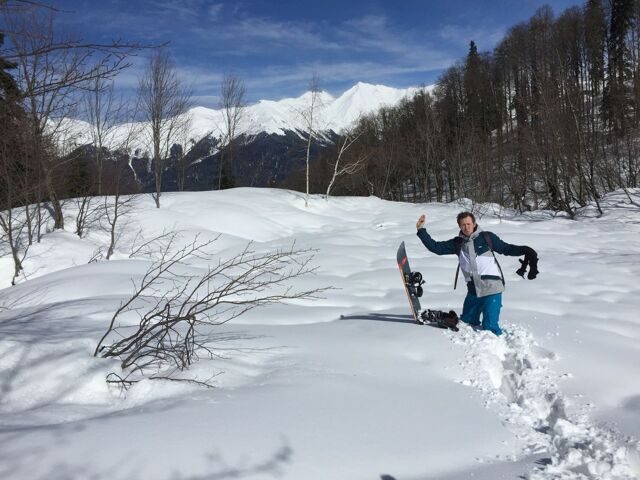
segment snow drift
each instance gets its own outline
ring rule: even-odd
[[[521,215],[487,206],[479,224],[509,242],[533,246],[539,253],[541,275],[533,282],[516,277],[517,259],[501,258],[507,283],[502,316],[503,338],[464,327],[457,333],[413,324],[395,262],[395,249],[404,240],[412,264],[427,280],[423,307],[460,311],[465,289],[452,290],[456,258],[427,253],[415,235],[416,217],[426,211],[428,231],[437,239],[450,239],[456,232],[455,217],[465,203],[408,205],[371,198],[312,198],[308,209],[301,194],[277,190],[236,189],[216,192],[164,194],[162,209],[156,209],[150,197],[140,196],[114,260],[87,264],[97,248],[104,247],[106,236],[95,229],[82,241],[69,232],[53,232],[32,248],[25,264],[27,278],[10,288],[10,257],[0,258],[0,331],[0,477],[8,479],[160,478],[415,479],[499,478],[562,479],[632,479],[640,473],[640,384],[639,339],[640,211],[615,193],[604,200],[605,216],[597,217],[587,207],[576,222],[544,211]],[[105,384],[105,376],[119,368],[117,362],[92,357],[93,350],[111,315],[149,265],[128,255],[139,228],[147,239],[169,229],[216,240],[217,255],[226,259],[250,242],[261,252],[292,245],[317,249],[315,274],[300,280],[308,285],[337,287],[317,300],[294,301],[253,311],[212,331],[211,341],[219,355],[196,363],[190,374],[216,383],[210,390],[182,383],[143,380],[124,393]]]

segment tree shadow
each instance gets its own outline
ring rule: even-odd
[[[94,318],[116,299],[108,297],[97,302],[95,298],[40,304],[34,291],[27,295],[11,299],[6,297],[0,299],[0,353],[5,361],[0,369],[0,479],[31,478],[38,480],[58,480],[74,478],[91,478],[95,480],[145,478],[142,474],[129,457],[114,459],[112,467],[105,475],[87,458],[79,458],[55,460],[56,443],[71,439],[87,428],[91,422],[108,422],[113,418],[154,414],[169,415],[172,408],[184,401],[184,397],[158,399],[137,404],[116,402],[108,404],[77,401],[73,397],[82,387],[78,380],[90,379],[109,370],[104,363],[93,358],[93,339],[103,331],[103,321]],[[291,461],[292,449],[284,444],[270,455],[266,452],[249,462],[243,461],[236,465],[226,462],[223,453],[210,453],[205,456],[209,461],[202,474],[194,475],[180,473],[180,465],[176,463],[175,480],[217,480],[268,475],[276,476]],[[213,327],[204,333],[203,340],[218,346],[216,357],[231,352],[268,352],[281,347],[247,348],[242,343],[264,337],[244,331],[218,331]],[[21,404],[20,397],[28,398],[29,388],[37,390],[38,394]],[[47,457],[49,462],[31,474],[32,467]],[[69,366],[73,367],[73,375],[67,374]],[[42,297],[43,289],[37,293]]]
[[[55,461],[57,441],[64,444],[87,429],[91,423],[111,424],[111,420],[118,418],[135,419],[140,416],[155,415],[170,415],[173,408],[184,401],[184,397],[164,398],[133,405],[115,404],[108,406],[98,405],[94,408],[90,405],[79,404],[75,407],[65,403],[64,398],[74,393],[78,386],[66,377],[58,379],[47,379],[51,393],[33,403],[0,410],[0,478],[6,479],[31,478],[35,480],[62,480],[81,478],[100,480],[115,479],[132,480],[146,477],[142,471],[131,472],[139,466],[133,465],[130,455],[115,461],[104,476],[92,463],[90,458],[76,458]],[[208,464],[203,474],[195,475],[180,474],[180,463],[175,464],[176,472],[172,478],[176,480],[216,480],[251,477],[258,475],[271,475],[275,477],[290,460],[293,451],[284,443],[274,454],[248,463],[244,461],[237,465],[230,464],[221,453],[207,453]],[[67,356],[74,353],[64,351],[57,354],[40,355],[36,345],[30,343],[16,344],[15,349],[5,352],[16,359],[15,365],[0,374],[0,405],[7,402],[7,398],[29,373],[31,369],[64,362]],[[78,373],[79,377],[93,376],[96,367],[90,364]],[[50,460],[44,469],[33,472],[33,466],[41,462],[44,457]],[[60,418],[70,414],[72,419]],[[243,338],[241,334],[231,338]],[[121,431],[122,436],[126,436],[126,431]],[[107,446],[109,439],[104,439]]]
[[[4,480],[30,478],[36,480],[59,480],[80,479],[105,480],[136,480],[148,477],[138,456],[132,461],[135,455],[133,451],[118,458],[113,457],[108,467],[92,464],[91,458],[60,460],[50,463],[43,470],[33,468],[34,462],[36,466],[42,459],[43,448],[47,445],[31,444],[17,448],[13,442],[17,437],[7,435],[5,443],[7,448],[0,456],[0,474]],[[235,465],[230,463],[223,454],[216,452],[195,454],[197,463],[197,456],[204,455],[207,463],[201,474],[182,474],[179,469],[190,459],[176,458],[174,464],[169,467],[173,473],[165,477],[171,480],[218,480],[266,477],[278,478],[283,476],[286,468],[292,461],[293,449],[284,442],[272,453],[261,459],[247,460],[247,456]],[[60,431],[56,426],[56,438],[61,439],[64,432]],[[153,464],[153,458],[142,459]],[[104,453],[109,454],[107,449]]]
[[[84,388],[92,389],[92,378],[106,374],[112,364],[93,357],[93,340],[101,331],[99,323],[87,321],[89,300],[75,300],[20,308],[0,312],[0,353],[5,360],[0,366],[0,434],[16,434],[20,432],[55,427],[112,416],[135,407],[114,404],[106,409],[102,406],[93,407],[92,401],[80,402],[80,414],[69,417],[67,422],[60,423],[56,420],[47,420],[47,411],[61,407],[70,409],[72,402],[68,401]],[[165,408],[160,402],[152,408]],[[28,397],[28,401],[20,401],[21,397]],[[92,305],[97,312],[101,306]]]
[[[216,472],[200,475],[181,477],[176,477],[176,480],[220,480],[234,478],[252,477],[257,474],[262,475],[269,475],[275,478],[282,475],[284,466],[290,462],[293,454],[293,449],[284,443],[271,457],[263,461],[241,467],[232,467],[218,468]],[[219,456],[211,457],[212,460],[224,463]]]

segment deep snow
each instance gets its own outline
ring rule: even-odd
[[[161,209],[156,209],[150,197],[139,197],[114,260],[86,264],[107,237],[95,229],[82,241],[69,232],[50,233],[30,251],[25,278],[10,288],[11,258],[0,257],[0,320],[0,479],[218,479],[222,478],[353,479],[488,479],[524,477],[534,479],[629,479],[640,473],[640,384],[639,339],[640,212],[621,194],[611,194],[604,203],[605,215],[599,218],[587,207],[576,222],[544,211],[520,216],[493,206],[484,206],[480,225],[511,243],[530,245],[539,252],[541,276],[531,282],[516,276],[517,259],[500,257],[507,282],[502,318],[507,334],[500,338],[464,327],[457,333],[413,324],[395,262],[396,247],[404,240],[413,268],[422,271],[427,281],[423,307],[460,311],[465,288],[452,289],[456,260],[427,253],[415,235],[415,220],[426,211],[428,231],[437,239],[449,239],[456,233],[455,215],[465,207],[462,203],[413,205],[371,198],[312,198],[308,209],[299,193],[277,190],[237,189],[219,192],[163,194]],[[257,309],[211,331],[220,357],[198,361],[190,372],[198,379],[212,379],[215,390],[189,384],[157,381],[140,382],[124,394],[106,384],[105,375],[118,369],[117,362],[91,356],[114,311],[149,265],[148,260],[127,257],[139,228],[148,239],[170,228],[185,237],[215,238],[218,256],[228,258],[253,239],[255,249],[264,252],[292,245],[318,250],[313,261],[319,270],[299,282],[304,286],[335,286],[319,300],[296,301]]]

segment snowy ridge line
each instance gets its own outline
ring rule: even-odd
[[[463,324],[459,334],[451,335],[452,341],[465,347],[466,353],[462,366],[471,376],[460,383],[480,389],[486,401],[486,406],[496,407],[499,414],[518,439],[524,443],[523,454],[545,455],[527,476],[528,480],[549,480],[553,479],[580,480],[584,479],[615,480],[628,480],[640,478],[640,443],[609,428],[592,424],[586,411],[571,415],[567,414],[567,402],[555,381],[568,375],[557,375],[549,366],[550,361],[556,358],[555,354],[539,346],[529,331],[522,326],[511,326],[506,334],[499,338],[487,332],[477,332]],[[517,460],[512,456],[503,460]]]
[[[362,116],[377,112],[382,108],[396,105],[404,99],[412,97],[421,90],[430,91],[434,86],[422,87],[396,88],[359,82],[336,98],[324,91],[320,92],[314,118],[314,128],[324,136],[331,131],[338,133],[352,126]],[[250,136],[255,136],[261,133],[284,135],[289,131],[300,134],[308,129],[303,114],[308,110],[312,93],[307,92],[296,98],[287,98],[276,101],[270,100],[261,100],[254,104],[246,106],[238,126],[238,132]],[[208,136],[219,138],[224,137],[225,113],[222,108],[216,109],[199,106],[190,109],[187,115],[190,119],[189,137],[197,141]],[[128,140],[130,150],[149,151],[151,134],[149,122],[135,122],[116,125],[107,133],[107,148],[115,149],[123,145],[133,131],[138,132],[132,142]],[[72,118],[65,118],[65,129],[70,133],[63,140],[78,145],[91,144],[91,125],[83,120]]]

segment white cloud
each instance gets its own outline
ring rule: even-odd
[[[179,1],[171,0],[153,0],[149,3],[151,7],[170,18],[197,18],[208,3],[206,0],[183,0]]]
[[[248,94],[252,99],[269,98],[276,94],[306,91],[311,74],[316,70],[326,85],[342,85],[363,81],[393,84],[404,77],[432,81],[434,72],[447,67],[463,54],[470,32],[498,38],[502,31],[483,31],[449,24],[436,31],[403,27],[386,15],[362,15],[331,23],[325,20],[282,20],[275,11],[272,16],[259,16],[235,3],[225,3],[221,1],[189,0],[182,2],[163,0],[158,2],[148,0],[148,9],[129,16],[119,11],[95,24],[99,30],[132,32],[152,39],[149,43],[158,43],[171,38],[169,48],[174,56],[180,77],[194,89],[195,100],[211,105],[219,91],[223,72],[234,71],[246,82]],[[133,91],[146,65],[146,49],[135,60],[136,65],[119,76],[118,87]],[[486,39],[478,45],[482,49]]]
[[[220,101],[220,97],[216,95],[194,95],[192,98],[193,104],[198,106],[202,106],[210,108],[219,108]]]
[[[257,90],[275,90],[285,86],[288,91],[295,90],[299,92],[306,91],[311,77],[314,73],[318,74],[321,84],[321,88],[325,89],[329,85],[339,83],[356,83],[357,81],[382,82],[401,75],[412,74],[418,74],[443,68],[450,64],[451,60],[443,60],[442,64],[421,63],[402,65],[392,65],[373,61],[324,63],[316,62],[300,65],[293,67],[286,65],[269,67],[262,69],[246,81],[248,91]]]
[[[221,14],[224,7],[224,4],[220,3],[216,4],[213,4],[208,7],[208,13],[210,20],[214,21],[218,20]]]
[[[344,25],[350,25],[358,30],[363,32],[374,33],[386,30],[388,22],[386,17],[382,15],[365,15],[365,16],[353,19],[347,20]]]
[[[295,49],[313,49],[330,50],[342,47],[329,36],[324,34],[322,24],[307,22],[283,22],[261,17],[245,17],[239,21],[217,29],[215,32],[207,31],[206,34],[213,35],[217,38],[230,42],[232,48],[247,51],[247,47],[260,50],[277,45]]]
[[[218,91],[223,75],[218,69],[210,69],[205,66],[187,65],[189,66],[181,66],[177,68],[177,72],[180,79],[193,88],[197,92],[204,90],[206,90],[210,93],[214,93]]]

